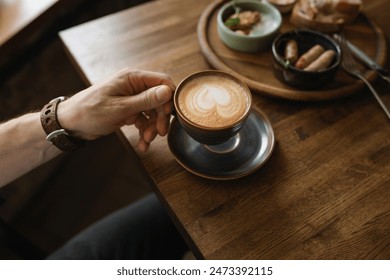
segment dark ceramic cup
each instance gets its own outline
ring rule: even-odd
[[[239,79],[225,72],[214,70],[208,70],[195,73],[187,77],[181,81],[176,90],[174,96],[174,106],[177,119],[188,135],[195,139],[197,142],[208,145],[217,145],[225,142],[237,134],[244,124],[250,112],[252,103],[251,93],[246,84]]]

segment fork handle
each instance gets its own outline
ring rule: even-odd
[[[381,75],[380,73],[380,75],[382,78],[383,79],[386,81],[390,83],[390,77],[389,76]]]
[[[389,119],[390,119],[390,112],[389,110],[384,103],[376,91],[372,86],[370,83],[363,75],[360,74],[358,75],[361,80],[364,81],[364,82],[370,90],[383,110],[386,114]]]

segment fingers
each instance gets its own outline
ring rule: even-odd
[[[134,123],[139,131],[139,137],[140,137],[139,141],[138,146],[141,151],[146,151],[148,148],[151,142],[155,139],[157,135],[164,136],[168,133],[169,124],[170,116],[165,115],[163,107],[160,107],[159,110],[155,111],[154,110],[139,114]]]
[[[157,135],[164,136],[167,134],[169,126],[170,116],[173,107],[171,102],[172,92],[170,88],[166,86],[159,86],[145,91],[140,94],[129,98],[131,104],[127,104],[130,111],[135,111],[137,116],[134,122],[135,125],[139,131],[139,137],[140,137],[138,145],[139,150],[144,151],[148,149],[151,142],[155,139]]]
[[[160,107],[156,109],[157,111],[156,128],[157,132],[160,136],[164,136],[167,134],[169,125],[170,117],[170,110],[168,114],[166,114],[165,109],[162,105],[161,107]]]
[[[137,92],[141,92],[149,88],[161,85],[165,85],[167,86],[173,91],[175,90],[175,86],[169,75],[163,73],[147,71],[139,70],[133,70],[128,68],[123,70],[127,75],[128,76],[128,80],[131,84],[131,86],[133,89],[135,84],[140,86],[136,88]]]
[[[138,144],[138,148],[143,152],[147,151],[150,145],[150,144],[155,138],[157,134],[153,128],[152,130],[149,126],[143,133],[140,130],[140,136]]]
[[[169,75],[163,73],[148,71],[140,70],[129,68],[125,68],[120,71],[109,77],[108,82],[112,82],[117,83],[118,81],[121,86],[123,94],[128,96],[135,95],[148,89],[154,87],[162,85],[167,85],[173,92],[175,89],[175,85]]]
[[[148,149],[150,145],[150,144],[145,142],[142,138],[140,138],[138,143],[138,147],[141,152],[146,152]]]
[[[141,151],[146,151],[149,147],[150,143],[154,140],[157,135],[163,136],[167,134],[169,126],[170,115],[172,110],[172,98],[175,86],[168,74],[146,71],[133,70],[128,68],[119,72],[116,77],[120,81],[122,97],[121,100],[121,114],[126,115],[126,124],[134,123],[139,131],[140,138],[138,146]]]
[[[150,143],[151,142],[147,142],[144,138],[144,134],[147,129],[149,126],[149,121],[145,115],[143,114],[139,114],[139,115],[135,121],[134,124],[139,131],[139,138],[138,147],[140,151],[145,152],[148,150]]]
[[[173,91],[169,87],[165,85],[155,87],[151,88],[144,91],[139,94],[126,98],[125,103],[126,101],[125,107],[132,111],[129,113],[137,113],[146,111],[154,109],[163,105],[171,101],[173,95]]]

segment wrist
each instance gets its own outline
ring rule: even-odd
[[[59,105],[67,98],[63,97],[59,97],[52,100],[42,108],[41,113],[41,123],[42,127],[47,134],[46,139],[59,149],[63,151],[72,151],[77,149],[83,145],[83,141],[75,136],[63,126],[62,126],[58,117],[58,113]]]

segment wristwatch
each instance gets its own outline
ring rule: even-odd
[[[74,137],[69,134],[66,130],[62,128],[58,120],[57,113],[58,104],[67,99],[66,97],[62,96],[56,98],[52,100],[43,107],[41,111],[41,123],[43,128],[47,135],[46,139],[62,151],[66,152],[75,150],[79,148],[83,145],[84,141],[80,139]]]

